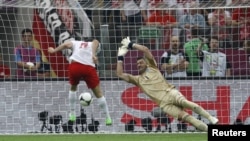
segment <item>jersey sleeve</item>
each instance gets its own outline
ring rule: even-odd
[[[146,61],[150,67],[155,68],[157,68],[158,69],[156,60],[154,58],[150,59],[146,58]]]
[[[161,63],[160,61],[161,64],[168,63],[169,63],[170,58],[167,52],[164,52],[161,58]]]
[[[139,82],[138,80],[139,76],[138,75],[134,76],[130,74],[128,74],[129,80],[128,82],[133,84],[137,86],[138,86]]]

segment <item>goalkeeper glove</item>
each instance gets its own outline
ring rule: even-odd
[[[123,47],[119,47],[118,52],[118,61],[123,61],[124,59],[124,55],[127,55],[125,54],[129,51],[128,50],[126,46],[121,46]]]
[[[123,46],[121,47],[119,47],[118,52],[118,56],[122,56],[126,55],[126,54],[128,51],[127,47]]]
[[[124,38],[121,42],[121,44],[129,49],[132,49],[134,43],[130,41],[130,37],[128,37]]]

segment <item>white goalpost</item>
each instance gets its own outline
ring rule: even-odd
[[[193,8],[193,2],[188,0],[184,3],[177,0],[170,1],[164,0],[130,0],[134,2],[122,4],[117,0],[104,1],[100,0],[1,0],[0,4],[0,107],[0,134],[31,133],[49,132],[64,133],[72,132],[77,133],[89,132],[110,133],[149,132],[197,132],[194,127],[161,113],[155,103],[143,94],[142,90],[135,86],[118,79],[116,75],[117,50],[121,43],[122,38],[130,35],[131,41],[147,46],[151,50],[162,73],[167,81],[175,85],[178,90],[190,100],[195,102],[219,119],[220,124],[235,124],[240,122],[244,124],[250,124],[250,85],[249,81],[250,69],[250,48],[250,31],[250,1],[246,0],[220,1],[208,1],[197,0]],[[55,47],[68,40],[81,40],[99,39],[102,48],[98,55],[99,61],[97,68],[100,79],[100,84],[107,101],[113,122],[112,126],[105,126],[105,116],[98,107],[96,97],[88,107],[81,107],[78,101],[77,110],[77,121],[71,125],[68,121],[69,110],[68,95],[70,86],[68,80],[68,58],[71,54],[71,50],[66,50],[55,55],[48,55],[47,47]],[[206,39],[210,42],[210,37],[218,37],[219,43],[218,50],[225,55],[229,65],[225,70],[230,69],[230,75],[218,76],[210,73],[210,76],[187,76],[169,75],[166,70],[161,70],[162,63],[174,64],[175,59],[182,54],[167,53],[173,49],[175,43],[171,40],[173,36],[178,37],[178,51],[189,52],[185,47],[192,46],[191,41],[195,38],[192,34],[193,29],[199,29],[196,40]],[[40,51],[42,67],[38,75],[33,77],[19,78],[17,74],[17,60],[21,58],[14,50],[23,43],[22,29],[31,29],[33,33],[32,38],[32,46]],[[135,50],[131,50],[126,54],[124,62],[124,71],[135,75],[138,74],[136,63],[136,59],[144,54]],[[204,65],[200,58],[197,59],[194,52],[188,57],[189,65],[194,61],[201,71],[213,63]],[[84,82],[80,82],[77,94],[91,91]],[[209,122],[188,110],[190,114],[207,123]],[[163,11],[165,15],[158,15],[151,17],[156,12]],[[221,58],[217,56],[216,65],[220,65]],[[207,42],[208,52],[212,45]],[[183,69],[186,74],[190,68]],[[210,56],[204,56],[206,62]],[[199,16],[192,16],[198,12]],[[222,10],[223,14],[217,12]],[[185,54],[185,59],[189,56]]]

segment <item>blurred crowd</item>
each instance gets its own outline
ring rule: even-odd
[[[157,26],[161,31],[161,48],[169,48],[169,42],[172,35],[180,36],[180,42],[183,44],[191,39],[191,29],[195,28],[199,29],[199,36],[205,37],[218,36],[219,38],[219,48],[242,48],[244,40],[250,38],[250,0],[176,0],[104,0],[103,2],[104,8],[111,7],[114,9],[123,9],[121,10],[103,10],[103,16],[102,24],[108,24],[113,23],[118,27],[117,30],[121,27],[124,33],[120,36],[130,36],[134,40],[138,41],[139,36],[141,36],[139,31],[142,26]],[[237,6],[241,6],[241,8],[237,8]],[[130,25],[128,27],[124,25]]]
[[[146,45],[151,49],[160,52],[158,63],[166,77],[207,76],[216,76],[249,75],[250,51],[249,53],[250,43],[250,0],[102,0],[102,7],[98,16],[101,21],[98,25],[113,25],[115,31],[120,32],[114,36],[119,44],[119,38],[130,36],[131,41]],[[52,72],[50,64],[39,47],[35,40],[31,29],[24,29],[21,35],[22,39],[21,44],[15,50],[15,60],[17,67],[16,74],[17,78],[46,78],[51,77]],[[4,61],[9,59],[0,54],[0,78],[13,78],[10,69]],[[94,23],[93,10],[92,8],[96,3],[89,0],[78,0],[84,9],[90,20]],[[32,58],[34,63],[30,65],[28,63]],[[24,49],[19,49],[22,47],[28,47]]]

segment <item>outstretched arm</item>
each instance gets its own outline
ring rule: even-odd
[[[123,65],[124,57],[125,55],[128,51],[127,47],[123,46],[119,48],[118,53],[118,59],[117,57],[118,61],[117,62],[116,75],[120,78],[127,82],[129,82],[129,79],[128,74],[123,72]]]
[[[154,67],[152,66],[157,67],[157,65],[151,52],[146,46],[131,42],[129,38],[130,37],[124,38],[121,43],[123,43],[121,44],[129,49],[136,49],[144,53],[145,58],[149,61],[149,63],[152,67]]]
[[[118,61],[117,63],[117,67],[116,72],[117,76],[127,82],[129,82],[129,77],[128,76],[129,74],[123,72],[123,61]]]
[[[151,52],[148,48],[147,46],[146,48],[146,46],[134,43],[133,43],[132,47],[135,49],[136,49],[144,53],[145,56],[148,60],[152,60],[153,58],[153,56]]]
[[[92,41],[92,55],[93,53],[92,58],[94,63],[97,64],[98,64],[98,57],[96,56],[98,51],[100,47],[99,46],[99,41],[95,39]]]
[[[55,53],[59,51],[63,50],[67,48],[71,48],[73,45],[74,44],[70,41],[67,41],[57,47],[55,48],[49,47],[48,50],[49,53]]]

